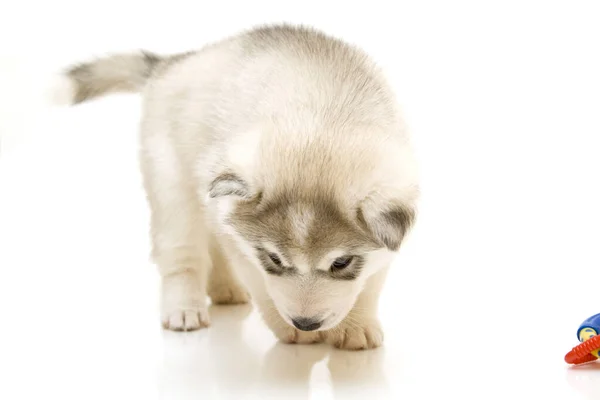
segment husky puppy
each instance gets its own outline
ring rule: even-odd
[[[366,349],[381,346],[384,337],[377,317],[378,299],[388,269],[414,221],[419,190],[413,153],[392,90],[376,66],[363,51],[314,29],[287,25],[257,27],[189,53],[163,56],[144,51],[114,55],[70,67],[62,76],[63,94],[66,90],[73,105],[113,92],[141,92],[143,97],[140,155],[141,168],[151,216],[152,257],[162,276],[162,324],[167,330],[186,331],[209,326],[207,297],[219,305],[255,302],[268,326],[281,341],[292,343],[326,342],[343,349]]]

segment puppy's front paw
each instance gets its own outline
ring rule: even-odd
[[[285,322],[274,308],[268,308],[266,312],[263,309],[263,317],[265,322],[270,329],[281,342],[289,344],[309,344],[321,342],[323,338],[318,331],[301,331]]]
[[[282,325],[272,330],[279,340],[284,343],[291,344],[310,344],[322,342],[322,338],[318,331],[301,331],[293,327],[288,325],[282,321],[282,324],[286,324],[287,326]]]
[[[383,332],[377,319],[373,319],[345,320],[336,327],[323,333],[326,342],[340,349],[347,350],[363,350],[376,348],[381,346],[383,342]]]
[[[209,315],[206,303],[206,293],[202,291],[201,287],[197,282],[194,275],[188,272],[170,276],[163,278],[162,289],[161,320],[164,328],[176,331],[193,331],[210,325]]]

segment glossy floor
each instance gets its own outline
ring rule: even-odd
[[[599,282],[600,169],[597,110],[600,109],[599,60],[584,49],[592,47],[596,23],[569,19],[569,8],[546,11],[542,19],[535,8],[522,5],[504,13],[497,9],[487,20],[481,7],[477,36],[456,27],[475,26],[468,13],[446,10],[454,18],[437,18],[415,4],[392,18],[405,18],[396,26],[388,17],[392,10],[377,17],[399,29],[396,54],[381,44],[382,24],[371,23],[370,37],[352,22],[327,25],[333,30],[346,32],[372,50],[393,73],[413,129],[423,176],[423,197],[419,221],[392,270],[380,304],[386,344],[378,350],[354,353],[335,351],[327,347],[280,345],[250,306],[212,308],[210,329],[188,334],[164,332],[158,324],[158,275],[148,260],[148,214],[137,167],[138,98],[132,94],[112,97],[71,109],[48,109],[40,95],[48,70],[81,55],[85,44],[93,47],[90,51],[108,51],[123,40],[136,44],[141,37],[153,38],[165,50],[164,36],[140,20],[139,30],[124,29],[130,25],[117,23],[109,37],[81,29],[88,44],[58,40],[57,31],[68,26],[43,17],[39,11],[38,23],[56,40],[41,64],[38,55],[22,51],[0,63],[0,399],[600,399],[600,363],[569,369],[562,356],[577,343],[575,330],[587,316],[600,312],[596,283]],[[171,44],[189,37],[172,25]],[[429,36],[426,15],[435,19],[437,33]],[[498,21],[498,13],[512,19],[511,31]],[[248,20],[228,24],[227,32],[247,25]],[[308,22],[322,14],[298,12]],[[480,38],[489,46],[470,51]],[[528,30],[529,21],[537,21],[536,30]],[[554,28],[572,22],[558,34]],[[88,20],[99,32],[101,23]]]

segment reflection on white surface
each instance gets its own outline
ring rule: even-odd
[[[571,387],[575,389],[578,393],[582,394],[584,399],[595,400],[600,399],[600,362],[595,362],[578,366],[574,366],[568,369],[566,374],[566,378]]]
[[[366,352],[346,352],[333,349],[325,345],[313,345],[299,346],[283,344],[275,341],[266,334],[262,344],[253,342],[244,335],[245,325],[254,321],[246,321],[252,308],[247,306],[212,306],[210,310],[213,322],[210,330],[182,334],[164,331],[163,337],[165,349],[163,364],[160,375],[160,387],[161,399],[200,399],[208,393],[218,393],[217,397],[226,399],[303,398],[318,395],[322,398],[363,398],[366,393],[377,398],[389,398],[390,394],[383,369],[384,349]]]

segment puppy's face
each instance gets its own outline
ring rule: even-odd
[[[267,290],[282,318],[289,324],[301,330],[325,330],[333,328],[343,320],[352,308],[368,277],[381,268],[389,265],[404,233],[410,222],[410,216],[399,208],[381,215],[379,226],[370,226],[369,213],[362,210],[340,210],[334,201],[322,196],[295,196],[287,193],[265,200],[260,194],[244,197],[243,182],[227,182],[225,199],[221,199],[220,222],[227,227],[226,232],[232,236],[241,251],[263,272]]]

